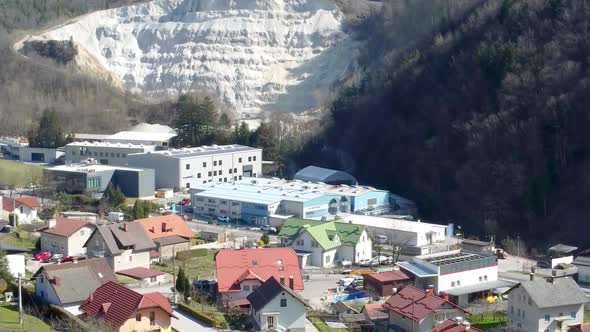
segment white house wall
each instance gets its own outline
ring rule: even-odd
[[[372,259],[372,241],[366,229],[365,229],[361,235],[359,241],[356,245],[354,249],[355,249],[354,262],[357,262],[362,259]],[[345,258],[351,260],[353,260],[352,256],[351,258]]]
[[[255,316],[262,331],[266,331],[268,329],[266,316],[275,316],[275,323],[279,328],[280,330],[299,331],[305,331],[305,307],[302,303],[287,292],[283,292],[274,298],[265,306],[258,311]],[[280,305],[281,299],[287,299],[287,307],[281,307]]]
[[[62,305],[57,296],[50,282],[46,277],[46,273],[42,273],[35,281],[35,297],[42,299],[43,302],[50,304]]]
[[[21,253],[19,254],[8,254],[5,256],[7,260],[8,266],[9,271],[14,278],[18,278],[19,273],[23,277],[25,277],[25,255]]]
[[[133,250],[125,250],[119,255],[114,256],[114,271],[117,272],[123,270],[139,267],[150,268],[150,250],[139,252],[133,252]]]
[[[497,266],[492,266],[479,269],[471,270],[443,275],[439,276],[437,285],[436,290],[438,292],[442,291],[446,291],[450,289],[474,285],[484,282],[494,281],[498,279],[498,270]],[[483,277],[480,282],[479,277]],[[458,285],[457,281],[460,281],[460,285]],[[455,286],[451,285],[455,281]],[[486,281],[485,276],[488,276]]]

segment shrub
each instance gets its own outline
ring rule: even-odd
[[[210,326],[216,326],[216,320],[212,317],[203,313],[197,311],[189,306],[182,303],[178,303],[178,309],[182,312],[183,312],[200,321]]]

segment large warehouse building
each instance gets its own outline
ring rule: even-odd
[[[195,213],[207,216],[225,216],[245,222],[260,225],[269,224],[270,217],[275,215],[288,216],[295,216],[303,218],[320,218],[324,216],[344,215],[368,210],[388,212],[389,202],[389,192],[363,186],[331,185],[298,181],[290,181],[274,178],[260,178],[256,179],[244,179],[233,182],[213,182],[196,185],[191,191],[191,196]]]
[[[213,181],[226,182],[236,181],[246,177],[259,177],[262,173],[262,149],[239,145],[229,145],[221,146],[213,145],[191,148],[175,149],[128,155],[128,166],[155,169],[156,188],[172,188],[178,190],[182,188],[190,188]]]

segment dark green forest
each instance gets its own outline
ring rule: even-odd
[[[439,222],[454,222],[466,228],[466,234],[486,238],[490,235],[521,237],[527,242],[539,245],[560,242],[587,246],[590,226],[586,218],[590,217],[590,159],[590,2],[583,0],[494,0],[472,2],[417,0],[399,1],[358,28],[369,40],[362,63],[363,71],[356,82],[342,91],[332,106],[323,128],[307,145],[304,152],[297,157],[298,166],[316,164],[350,171],[363,183],[383,187],[416,201],[421,209],[422,217]]]

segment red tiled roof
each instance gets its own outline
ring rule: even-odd
[[[4,211],[8,211],[10,212],[22,205],[24,205],[30,208],[36,208],[41,207],[36,197],[32,196],[26,196],[16,197],[13,199],[2,195],[2,207]]]
[[[363,308],[363,312],[368,320],[384,319],[388,319],[388,314],[387,310],[383,307],[383,303],[366,303]]]
[[[266,280],[270,277],[275,277],[278,281],[282,276],[287,283],[291,275],[294,279],[294,290],[304,290],[303,282],[296,254],[294,250],[290,248],[257,248],[255,249],[223,249],[218,252],[215,259],[218,279],[218,288],[220,292],[237,291],[240,289],[240,282],[246,278],[254,278],[262,281]],[[282,260],[282,264],[279,264],[279,260]],[[279,270],[279,266],[282,266],[282,270]]]
[[[172,214],[170,215],[166,215],[154,217],[135,220],[135,222],[142,224],[149,237],[153,240],[165,237],[178,236],[185,238],[193,238],[193,232],[183,219],[177,215]]]
[[[406,286],[399,292],[388,299],[382,306],[408,318],[418,321],[426,317],[444,304],[447,303],[456,308],[465,312],[467,312],[462,308],[457,306],[451,302],[435,295],[430,295],[425,291],[412,286]]]
[[[163,272],[142,267],[135,267],[137,268],[133,268],[124,270],[122,270],[115,273],[126,276],[137,279],[141,279],[153,277],[165,274]]]
[[[108,282],[95,290],[80,306],[80,310],[90,317],[94,317],[100,315],[105,322],[114,327],[121,327],[138,309],[159,307],[171,315],[172,315],[172,309],[166,299],[160,293],[152,293],[143,295],[114,282]],[[110,303],[105,310],[103,304]]]
[[[468,331],[464,325],[460,325],[456,322],[453,320],[449,319],[444,321],[443,322],[432,329],[432,332],[463,332],[467,331],[472,332],[483,332],[483,331],[479,329],[474,327],[470,327]]]
[[[52,228],[46,228],[41,232],[56,235],[64,237],[68,237],[70,236],[83,227],[91,224],[88,222],[83,220],[77,219],[69,219],[62,217],[58,217],[56,220],[56,225]]]
[[[382,283],[397,281],[400,281],[409,280],[410,278],[407,274],[402,271],[398,270],[393,270],[395,271],[389,271],[369,274],[367,275],[366,276],[374,279]]]

